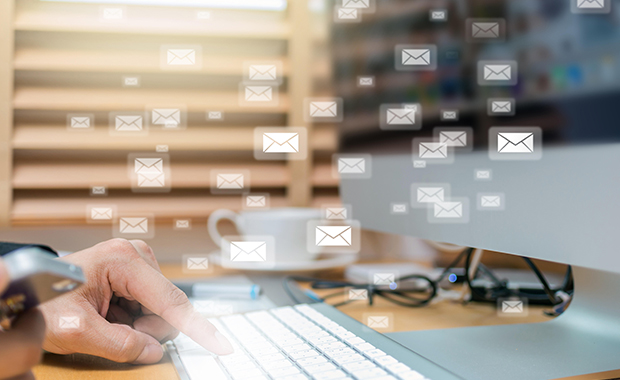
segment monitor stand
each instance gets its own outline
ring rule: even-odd
[[[571,304],[562,315],[547,322],[526,324],[473,327],[396,333],[388,334],[394,340],[465,379],[472,380],[537,380],[562,378],[620,369],[620,274],[577,267],[573,267],[576,290]]]

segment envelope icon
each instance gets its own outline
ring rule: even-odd
[[[577,0],[577,7],[581,9],[603,9],[605,5],[605,0]]]
[[[414,168],[426,168],[426,161],[415,160],[413,163],[414,164]]]
[[[249,69],[249,80],[277,80],[277,70],[276,65],[251,65]]]
[[[236,262],[263,262],[267,261],[267,243],[263,241],[256,242],[246,241],[238,241],[236,242],[231,242],[230,247],[231,261]]]
[[[351,246],[352,239],[351,226],[316,226],[316,246]]]
[[[387,316],[369,316],[367,322],[368,327],[373,328],[389,328],[389,317]]]
[[[520,133],[498,133],[498,153],[534,153],[534,133]]]
[[[485,80],[494,81],[510,81],[512,78],[512,69],[511,65],[505,64],[494,65],[490,64],[486,65],[485,63],[483,70],[484,71],[483,76]]]
[[[370,6],[370,0],[343,0],[343,7],[346,8],[369,8]]]
[[[136,77],[125,77],[124,80],[125,85],[128,86],[135,86],[139,85],[139,79]]]
[[[417,203],[439,203],[444,202],[445,198],[445,189],[442,187],[419,187],[417,190]]]
[[[448,145],[454,147],[467,147],[467,131],[440,131],[440,142]]]
[[[136,173],[163,173],[163,158],[136,158],[134,162],[134,169]]]
[[[130,115],[117,115],[115,119],[115,130],[120,131],[143,131],[143,120],[142,116]]]
[[[208,118],[211,119],[218,119],[216,120],[222,119],[222,112],[212,111],[211,110],[208,114]]]
[[[347,209],[345,208],[326,208],[326,219],[335,220],[346,220],[347,218]]]
[[[491,104],[491,109],[493,113],[511,113],[512,109],[512,105],[510,101],[492,101]]]
[[[447,149],[448,145],[445,143],[440,142],[438,143],[419,143],[419,158],[448,158],[448,153]]]
[[[211,16],[211,12],[207,11],[199,11],[197,14],[197,18],[200,19],[209,19]]]
[[[104,8],[103,11],[103,17],[106,19],[122,19],[123,17],[123,9],[121,8]]]
[[[266,205],[266,197],[261,195],[262,196],[247,196],[246,199],[246,206],[249,207],[265,207]]]
[[[235,173],[233,174],[217,174],[216,181],[217,179],[217,189],[244,189],[244,175]]]
[[[148,218],[139,217],[139,218],[126,217],[124,218],[120,218],[120,232],[122,233],[139,234],[143,234],[148,233]]]
[[[373,276],[373,284],[376,285],[389,285],[395,282],[395,274],[391,273],[375,273]]]
[[[426,66],[431,65],[431,53],[430,49],[402,49],[402,65],[409,65]]]
[[[476,178],[481,179],[490,179],[491,175],[490,171],[486,170],[478,170],[476,173]]]
[[[106,187],[104,186],[93,186],[91,192],[95,195],[105,195],[106,193]]]
[[[263,153],[299,153],[299,133],[263,133]]]
[[[450,120],[456,120],[457,118],[457,112],[455,111],[443,111],[442,115],[443,117],[443,119]]]
[[[497,22],[472,22],[472,38],[500,38],[500,24]]]
[[[190,270],[208,270],[208,259],[204,257],[188,257],[187,260],[187,269]]]
[[[189,229],[190,227],[190,221],[188,220],[176,220],[175,223],[175,227],[178,229]]]
[[[396,213],[403,213],[407,211],[407,209],[406,204],[394,204],[392,208],[392,211]]]
[[[245,86],[245,100],[251,102],[267,102],[273,100],[273,90],[271,86]]]
[[[310,102],[310,116],[315,117],[337,117],[338,109],[337,102],[330,101],[328,102]]]
[[[358,10],[356,9],[339,8],[338,11],[338,18],[341,19],[351,19],[356,20],[358,17]]]
[[[113,212],[112,208],[106,207],[102,207],[100,208],[92,208],[91,211],[91,219],[94,220],[111,220]]]
[[[496,207],[500,207],[501,205],[501,200],[500,196],[482,196],[481,199],[481,206],[484,207],[489,207],[491,208]]]
[[[444,11],[432,11],[431,15],[433,20],[444,20],[446,17],[446,12]]]
[[[62,316],[60,317],[59,318],[59,327],[63,329],[79,329],[80,325],[80,321],[79,317],[75,316]]]
[[[180,109],[153,109],[152,114],[152,124],[157,125],[164,125],[168,126],[169,125],[178,126],[181,122],[181,113]]]
[[[524,309],[524,306],[523,301],[517,300],[505,300],[503,301],[502,302],[502,312],[505,313],[515,313],[513,314],[523,313]]]
[[[359,78],[359,85],[364,86],[372,86],[374,83],[374,78],[372,77],[363,77]]]
[[[344,174],[361,174],[365,173],[365,158],[338,158],[338,172]]]
[[[461,218],[463,215],[463,206],[462,202],[442,202],[438,203],[434,203],[434,216],[437,218]]]
[[[71,117],[71,127],[74,128],[90,128],[91,126],[91,121],[90,117],[80,117],[74,116],[76,117]]]
[[[349,300],[367,300],[368,298],[368,290],[366,289],[350,289],[349,292]]]
[[[170,65],[187,66],[196,64],[196,49],[167,49],[167,64]]]
[[[156,152],[162,152],[164,153],[169,151],[169,149],[168,145],[157,145],[156,148]]]
[[[392,125],[415,125],[415,118],[416,110],[409,108],[405,108],[403,109],[387,109],[387,124]]]

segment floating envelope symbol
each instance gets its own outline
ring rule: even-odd
[[[455,111],[443,111],[442,115],[443,117],[443,119],[451,120],[455,120],[459,117],[457,117],[457,112]]]
[[[414,168],[426,168],[426,161],[415,160],[414,163]]]
[[[275,65],[251,65],[249,69],[249,80],[277,80],[277,69]]]
[[[357,9],[353,9],[339,8],[338,11],[338,18],[341,19],[352,19],[354,20],[358,18],[358,11]]]
[[[427,66],[431,64],[431,53],[430,49],[402,49],[402,65],[412,65]]]
[[[581,9],[603,9],[606,0],[577,0],[577,7]]]
[[[216,120],[222,119],[222,112],[214,111],[210,111],[208,114],[208,118],[211,119],[218,119]]]
[[[262,196],[247,196],[246,199],[246,206],[249,207],[265,207],[266,205],[266,197],[261,195]]]
[[[80,325],[80,318],[76,316],[64,316],[59,317],[59,327],[63,329],[79,329]]]
[[[142,131],[143,127],[143,120],[142,116],[130,115],[119,115],[115,117],[115,130],[120,131]]]
[[[395,282],[395,275],[392,273],[375,273],[373,276],[373,284],[376,285],[389,285]]]
[[[267,243],[263,241],[258,242],[244,241],[231,242],[230,247],[231,261],[236,262],[263,262],[267,261]]]
[[[106,193],[106,187],[104,186],[93,186],[91,192],[93,193],[91,194],[100,195],[105,195]]]
[[[94,220],[111,220],[112,218],[113,212],[112,208],[106,207],[103,207],[99,208],[92,208],[91,211],[91,219]]]
[[[403,213],[407,211],[407,209],[406,204],[394,204],[392,208],[392,211],[396,213]]]
[[[188,220],[176,220],[175,223],[175,227],[178,229],[186,229],[190,228],[190,221]]]
[[[90,128],[91,126],[91,121],[90,117],[79,117],[75,116],[77,117],[71,117],[71,127],[74,128]]]
[[[326,208],[326,219],[337,220],[346,220],[347,218],[347,209],[345,208]]]
[[[512,313],[514,314],[523,313],[524,309],[524,305],[523,301],[517,300],[511,301],[507,300],[503,300],[505,301],[502,301],[502,312],[505,313]]]
[[[419,187],[417,190],[417,203],[431,203],[444,202],[445,198],[445,191],[443,187]]]
[[[484,65],[484,70],[483,76],[485,80],[494,81],[510,81],[512,78],[512,69],[510,65],[504,64],[498,65]]]
[[[434,216],[437,218],[461,218],[463,215],[463,207],[462,202],[440,202],[438,203],[434,203]]]
[[[497,22],[472,22],[472,38],[499,38],[500,34],[500,24]]]
[[[164,153],[169,151],[169,149],[168,145],[157,145],[156,148],[156,152],[162,152]]]
[[[123,9],[121,8],[104,8],[103,13],[103,17],[106,19],[122,19],[123,17]]]
[[[197,18],[200,19],[209,19],[211,16],[211,12],[207,11],[199,11],[197,14]]]
[[[476,178],[481,179],[490,179],[491,175],[490,171],[486,170],[480,170],[476,172]]]
[[[447,158],[448,154],[447,150],[448,144],[439,142],[441,143],[419,143],[419,158]]]
[[[180,109],[153,109],[152,114],[152,124],[157,125],[179,125],[181,122],[181,113]]]
[[[338,158],[338,172],[344,174],[361,174],[365,173],[365,158]]]
[[[352,230],[351,226],[316,226],[316,246],[351,246],[352,237],[351,230]]]
[[[134,162],[134,169],[136,173],[163,173],[163,158],[136,158]]]
[[[167,63],[170,65],[187,66],[196,64],[196,49],[167,49]]]
[[[467,131],[440,131],[440,142],[448,145],[454,147],[467,147]]]
[[[368,327],[373,328],[388,328],[389,326],[389,317],[387,316],[369,316],[367,320],[367,323]]]
[[[236,174],[217,174],[217,189],[244,189],[244,175],[235,173]]]
[[[273,100],[273,90],[271,86],[245,86],[245,100],[251,102],[267,102]]]
[[[310,117],[338,117],[338,109],[337,102],[331,101],[326,102],[310,102]]]
[[[369,8],[370,6],[370,0],[343,0],[343,8],[362,8],[360,9]]]
[[[489,207],[491,208],[496,207],[500,207],[501,205],[501,200],[500,196],[482,196],[481,199],[481,206],[484,207]]]
[[[120,224],[119,229],[121,233],[136,234],[143,234],[148,233],[148,219],[141,217],[137,218],[127,217],[125,218],[120,218]]]
[[[204,257],[188,257],[187,260],[187,269],[190,270],[208,270],[208,259]]]
[[[392,125],[415,125],[415,118],[416,110],[414,109],[404,108],[406,109],[387,109],[386,114],[387,112],[387,124]]]
[[[534,153],[534,133],[508,133],[498,133],[498,153]]]
[[[446,14],[445,11],[432,11],[432,19],[437,20],[443,20],[446,18]]]
[[[135,86],[139,85],[139,79],[136,77],[127,77],[123,79],[126,86]]]
[[[137,174],[137,181],[138,187],[149,188],[165,187],[165,174],[157,172],[142,172]]]
[[[366,289],[350,289],[349,292],[349,300],[367,300],[368,298],[368,290]]]
[[[497,113],[511,113],[512,109],[512,105],[510,101],[492,101],[491,106],[492,112]]]
[[[263,133],[263,153],[299,153],[299,133]]]
[[[360,77],[359,80],[359,85],[364,86],[372,86],[374,83],[374,78],[372,77]]]

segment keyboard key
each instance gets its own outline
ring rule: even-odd
[[[343,371],[339,370],[334,370],[332,371],[325,372],[314,374],[313,377],[314,379],[319,380],[330,380],[347,378],[347,376]]]
[[[290,360],[286,359],[285,360],[275,361],[271,362],[261,363],[261,365],[265,370],[269,370],[274,369],[286,367],[292,365]]]
[[[401,379],[404,380],[422,380],[427,379],[423,375],[416,371],[412,370],[408,372],[399,373],[397,376]]]
[[[300,359],[309,357],[314,356],[316,356],[320,355],[319,352],[313,349],[308,350],[298,351],[290,354],[290,356],[294,359]]]
[[[374,346],[366,342],[360,344],[354,345],[355,349],[356,349],[363,352],[372,350],[376,349]]]
[[[397,374],[405,372],[411,371],[411,368],[402,363],[398,363],[390,364],[384,367],[387,369],[391,372]]]
[[[387,356],[382,356],[375,358],[374,357],[374,361],[380,365],[385,366],[391,364],[398,363],[398,361],[394,358],[392,356],[386,355]]]
[[[366,361],[362,361],[346,363],[342,367],[349,372],[353,372],[365,369],[374,368],[378,368],[371,361],[365,360]]]
[[[376,349],[372,350],[363,352],[365,353],[363,354],[371,358],[375,358],[380,356],[384,356],[387,355],[383,351]]]
[[[364,357],[358,354],[350,354],[352,355],[347,355],[341,356],[334,358],[334,362],[335,361],[340,365],[346,364],[347,363],[360,361],[364,361],[365,359]]]
[[[329,361],[324,357],[322,356],[312,356],[314,357],[301,358],[303,359],[296,360],[296,363],[303,367],[311,365],[326,363]]]
[[[275,368],[268,371],[269,375],[273,377],[279,377],[296,374],[300,373],[300,371],[295,367],[291,365],[287,367]]]
[[[298,345],[283,347],[283,350],[289,354],[295,352],[307,350],[310,350],[311,348],[309,345],[305,344],[298,344]]]
[[[283,377],[278,379],[279,380],[305,380],[309,379],[306,375],[299,373],[301,374],[292,375]]]
[[[334,364],[327,362],[323,363],[310,365],[303,366],[305,365],[301,365],[303,369],[311,375],[318,373],[329,371],[337,369],[337,368]]]
[[[377,367],[357,371],[353,371],[353,375],[355,378],[359,380],[372,379],[376,378],[376,377],[388,375],[386,371]]]
[[[264,363],[276,361],[285,360],[285,357],[281,354],[279,353],[275,353],[277,354],[270,354],[254,356],[259,363]]]

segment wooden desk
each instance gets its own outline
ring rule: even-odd
[[[383,300],[378,300],[374,306],[370,307],[362,302],[349,304],[339,309],[345,313],[362,322],[363,314],[368,312],[379,313],[392,313],[395,321],[394,331],[420,330],[515,323],[530,323],[546,321],[550,319],[542,314],[543,307],[531,307],[528,317],[508,318],[498,317],[494,306],[489,304],[477,304],[463,305],[445,301],[425,307],[416,309],[395,306]],[[159,364],[148,366],[137,366],[113,363],[105,360],[84,355],[69,355],[65,356],[46,354],[42,363],[33,370],[38,380],[73,380],[84,379],[97,380],[101,379],[130,380],[177,380],[178,377],[168,355]],[[170,265],[162,265],[162,271],[170,279],[188,278],[192,277],[182,273],[180,266]],[[337,278],[342,276],[342,271],[332,271],[320,275]],[[218,276],[231,273],[230,271],[217,270],[212,276]]]

